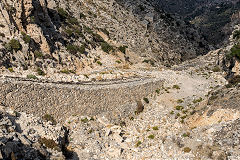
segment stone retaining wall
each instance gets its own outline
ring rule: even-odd
[[[164,81],[157,79],[146,79],[137,81],[115,84],[100,85],[96,84],[92,84],[85,85],[81,84],[64,84],[44,83],[38,82],[17,80],[13,78],[0,78],[0,103],[8,107],[13,107],[16,111],[30,113],[38,116],[42,116],[46,114],[51,114],[57,121],[62,122],[68,117],[75,114],[92,116],[104,113],[107,113],[111,118],[115,117],[116,118],[129,112],[133,112],[137,100],[142,100],[142,98],[147,96],[152,93],[154,93],[156,89],[161,87]]]

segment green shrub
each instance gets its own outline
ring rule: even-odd
[[[90,34],[93,34],[93,31],[88,27],[84,25],[83,27],[84,31]]]
[[[113,51],[113,47],[106,42],[102,42],[101,45],[102,50],[107,53],[109,53],[112,49]]]
[[[14,72],[13,68],[10,67],[10,68],[7,69],[11,72]]]
[[[150,139],[154,139],[155,136],[153,135],[149,135],[148,138]]]
[[[53,117],[49,114],[45,114],[43,117],[43,121],[44,120],[52,122],[53,125],[56,125],[57,123]]]
[[[146,97],[142,99],[147,103],[149,103],[148,97],[147,99]]]
[[[158,126],[155,126],[151,129],[155,130],[158,130]]]
[[[238,31],[234,31],[233,35],[233,39],[239,39],[240,37],[240,30],[236,30]]]
[[[108,32],[105,28],[103,29],[101,28],[100,30],[109,37],[110,35],[109,30]]]
[[[184,152],[188,153],[192,150],[188,147],[185,147],[183,150]]]
[[[154,91],[158,94],[160,93],[160,89],[156,89],[158,90]]]
[[[199,99],[197,99],[193,100],[193,103],[198,103],[202,101],[203,100],[201,96]]]
[[[72,17],[73,18],[69,18],[68,21],[70,24],[77,25],[79,24],[78,20],[76,18]]]
[[[81,18],[85,19],[86,17],[87,16],[82,13],[80,13],[80,18]]]
[[[189,137],[190,136],[190,132],[187,132],[182,135],[184,137]]]
[[[219,66],[215,66],[212,70],[214,72],[220,72],[221,70]]]
[[[183,100],[182,99],[178,99],[177,102],[178,103],[183,103]]]
[[[67,18],[69,16],[67,12],[62,8],[58,8],[57,10],[59,15],[64,18]]]
[[[127,46],[121,46],[118,48],[122,53],[126,54],[126,49],[129,47]]]
[[[179,105],[174,107],[176,108],[174,109],[178,110],[182,110],[184,107]]]
[[[235,57],[239,59],[240,59],[240,44],[236,45],[234,45],[231,49],[230,51],[232,52],[228,55],[227,54],[228,58],[231,57]]]
[[[16,51],[21,50],[22,46],[19,41],[15,39],[11,39],[9,42],[9,43],[6,44],[5,47],[8,51],[12,51],[15,50]]]
[[[31,75],[27,75],[27,78],[30,79],[38,79],[35,75],[29,74]]]
[[[73,35],[73,30],[68,28],[68,29],[65,30],[65,32],[69,38],[70,37]]]
[[[33,16],[30,17],[30,22],[33,23],[35,23],[35,17]]]
[[[36,50],[35,52],[34,50],[34,57],[37,58],[42,58],[43,56],[42,52]]]
[[[68,74],[72,73],[75,74],[75,71],[66,69],[64,69],[59,72],[63,73]]]
[[[47,75],[43,72],[45,71],[43,71],[39,68],[37,68],[37,71],[38,75],[45,76],[43,75]]]
[[[31,40],[31,37],[25,33],[23,32],[21,32],[21,33],[23,37],[24,42],[27,44],[29,44]]]
[[[93,36],[95,42],[105,42],[103,38],[99,35],[97,34],[93,34],[94,38]]]
[[[98,63],[101,67],[102,65],[103,64],[99,61],[97,61],[97,65]]]
[[[79,52],[82,54],[85,52],[85,45],[83,45],[80,47],[79,47],[75,45],[68,44],[66,47],[67,51],[69,51],[71,54],[75,54]]]
[[[81,120],[82,123],[87,123],[88,121],[88,119],[86,118],[82,119]]]
[[[140,141],[138,141],[135,146],[138,147],[143,143]]]
[[[180,86],[178,85],[173,85],[173,87],[171,88],[176,89],[180,89]]]
[[[41,145],[44,145],[48,148],[55,149],[53,150],[61,151],[60,146],[59,148],[58,144],[56,144],[54,140],[45,138],[44,136],[44,138],[40,137],[38,141]]]
[[[120,64],[122,62],[119,60],[117,60],[116,63]]]

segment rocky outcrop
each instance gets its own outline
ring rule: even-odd
[[[64,68],[68,68],[75,71],[78,71],[95,63],[99,56],[95,54],[96,50],[100,48],[107,53],[111,53],[116,56],[119,51],[123,53],[124,60],[130,64],[141,62],[132,59],[130,55],[134,53],[137,58],[142,57],[147,61],[150,61],[156,65],[164,64],[169,65],[180,62],[187,59],[196,57],[197,55],[206,53],[208,49],[206,42],[199,34],[195,28],[172,16],[156,9],[152,4],[142,0],[132,2],[124,1],[90,1],[83,0],[79,1],[51,0],[33,0],[29,1],[25,0],[16,1],[8,0],[3,0],[1,4],[0,24],[2,41],[0,42],[1,56],[0,64],[7,68],[14,67],[18,67],[24,70],[29,69],[35,70],[39,68],[45,72],[52,70],[60,71]],[[82,64],[83,61],[91,61],[91,63]],[[11,44],[12,39],[18,42]]]
[[[1,106],[0,123],[0,128],[1,126],[0,133],[1,136],[0,141],[1,144],[0,149],[0,159],[43,159],[41,160],[48,159],[57,159],[62,160],[66,158],[63,154],[62,149],[65,145],[65,131],[62,126],[58,125],[54,125],[50,122],[43,121],[39,118],[23,113],[18,113],[8,108]]]

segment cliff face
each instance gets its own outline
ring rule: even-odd
[[[6,68],[13,67],[19,67],[25,69],[38,67],[47,72],[51,68],[68,68],[75,71],[94,64],[100,56],[94,53],[99,49],[107,53],[115,55],[119,52],[123,54],[122,56],[127,63],[140,63],[134,58],[131,59],[131,53],[138,57],[144,57],[157,65],[161,64],[168,65],[174,64],[207,52],[208,46],[205,41],[199,34],[196,29],[177,18],[158,10],[149,2],[142,0],[132,2],[124,1],[119,2],[114,0],[94,1],[81,0],[77,1],[53,0],[30,0],[32,1],[22,0],[17,1],[9,0],[2,0],[0,6],[0,27],[1,39],[0,46],[1,50],[0,55],[1,59],[0,64]]]

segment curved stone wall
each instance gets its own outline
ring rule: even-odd
[[[92,116],[104,113],[116,118],[124,114],[128,114],[128,112],[133,112],[137,100],[140,100],[150,94],[155,92],[156,89],[162,87],[163,81],[159,79],[140,79],[132,81],[120,82],[115,83],[113,82],[103,82],[88,84],[90,83],[76,84],[45,83],[36,81],[29,81],[13,78],[0,78],[0,103],[9,107],[13,107],[16,111],[20,111],[33,114],[38,116],[42,116],[46,114],[51,114],[58,121],[63,122],[68,117],[72,115],[85,115]]]

